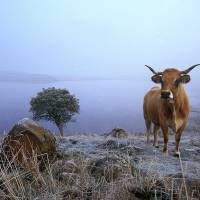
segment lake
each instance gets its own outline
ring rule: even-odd
[[[136,79],[134,80],[115,80],[81,81],[66,81],[60,82],[39,84],[7,82],[0,82],[1,99],[0,108],[0,131],[1,133],[9,131],[16,122],[25,117],[32,117],[32,115],[29,111],[30,107],[29,103],[32,97],[36,96],[36,94],[44,88],[52,87],[61,88],[66,88],[80,100],[80,114],[76,116],[76,122],[68,124],[65,131],[68,134],[85,133],[83,132],[92,133],[105,133],[116,127],[120,127],[132,132],[135,131],[145,131],[144,125],[142,107],[144,94],[152,87],[155,86],[149,79],[145,81],[140,79]],[[185,87],[187,92],[190,97],[190,101],[193,108],[199,109],[199,101],[200,97],[198,84],[189,84]],[[40,121],[45,127],[53,131],[57,131],[56,127],[51,123]],[[196,82],[198,82],[197,78]]]

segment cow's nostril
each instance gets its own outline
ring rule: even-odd
[[[168,91],[162,91],[161,93],[161,97],[167,99],[165,98],[169,98],[171,93]]]

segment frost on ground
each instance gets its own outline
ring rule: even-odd
[[[57,138],[57,154],[56,159],[52,162],[46,161],[41,163],[36,160],[34,169],[38,169],[36,174],[32,174],[28,171],[16,165],[13,159],[7,166],[1,164],[0,171],[0,199],[27,199],[48,200],[52,199],[65,200],[77,199],[86,200],[120,200],[155,199],[199,199],[200,195],[200,130],[197,123],[190,122],[182,137],[181,141],[180,158],[173,157],[173,151],[175,147],[175,142],[174,135],[170,133],[169,148],[169,155],[166,157],[162,154],[163,140],[161,133],[159,136],[159,149],[153,147],[153,136],[151,139],[151,145],[146,145],[146,138],[144,133],[128,133],[122,129],[115,129],[110,133],[101,135],[89,134],[84,134],[69,136],[62,138]],[[40,170],[40,164],[45,165]]]
[[[132,179],[136,178],[133,190],[136,196],[133,198],[149,199],[154,198],[156,187],[158,186],[156,195],[158,199],[169,199],[172,197],[182,199],[193,196],[193,198],[199,198],[200,170],[200,139],[197,133],[193,134],[192,132],[186,132],[181,141],[181,154],[180,158],[173,157],[173,151],[175,147],[175,140],[173,135],[171,135],[169,143],[169,154],[167,157],[162,154],[163,139],[161,135],[159,141],[160,145],[159,149],[153,147],[153,145],[148,145],[145,142],[145,137],[144,133],[140,133],[130,134],[126,137],[120,138],[102,135],[82,135],[65,137],[59,141],[59,150],[66,158],[74,160],[76,154],[77,155],[84,157],[84,160],[88,160],[91,170],[91,175],[99,179],[103,177],[109,182],[111,178],[112,178],[112,182],[122,178],[121,180],[126,181],[121,177],[123,173],[127,173],[129,177],[127,179],[127,187],[131,187]],[[109,173],[107,168],[113,168]],[[122,172],[125,168],[128,172]],[[153,144],[153,136],[151,144]],[[110,173],[112,177],[108,177]]]

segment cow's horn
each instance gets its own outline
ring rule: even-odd
[[[188,69],[181,72],[183,74],[187,74],[194,68],[199,65],[200,65],[200,64],[195,64],[197,65],[194,65],[188,68]]]
[[[155,75],[162,75],[162,72],[156,72],[154,69],[147,65],[144,65],[151,70]]]

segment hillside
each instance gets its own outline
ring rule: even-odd
[[[3,82],[21,82],[38,83],[54,82],[58,80],[54,77],[44,74],[34,74],[14,72],[9,72],[1,71],[0,74],[0,81]]]

